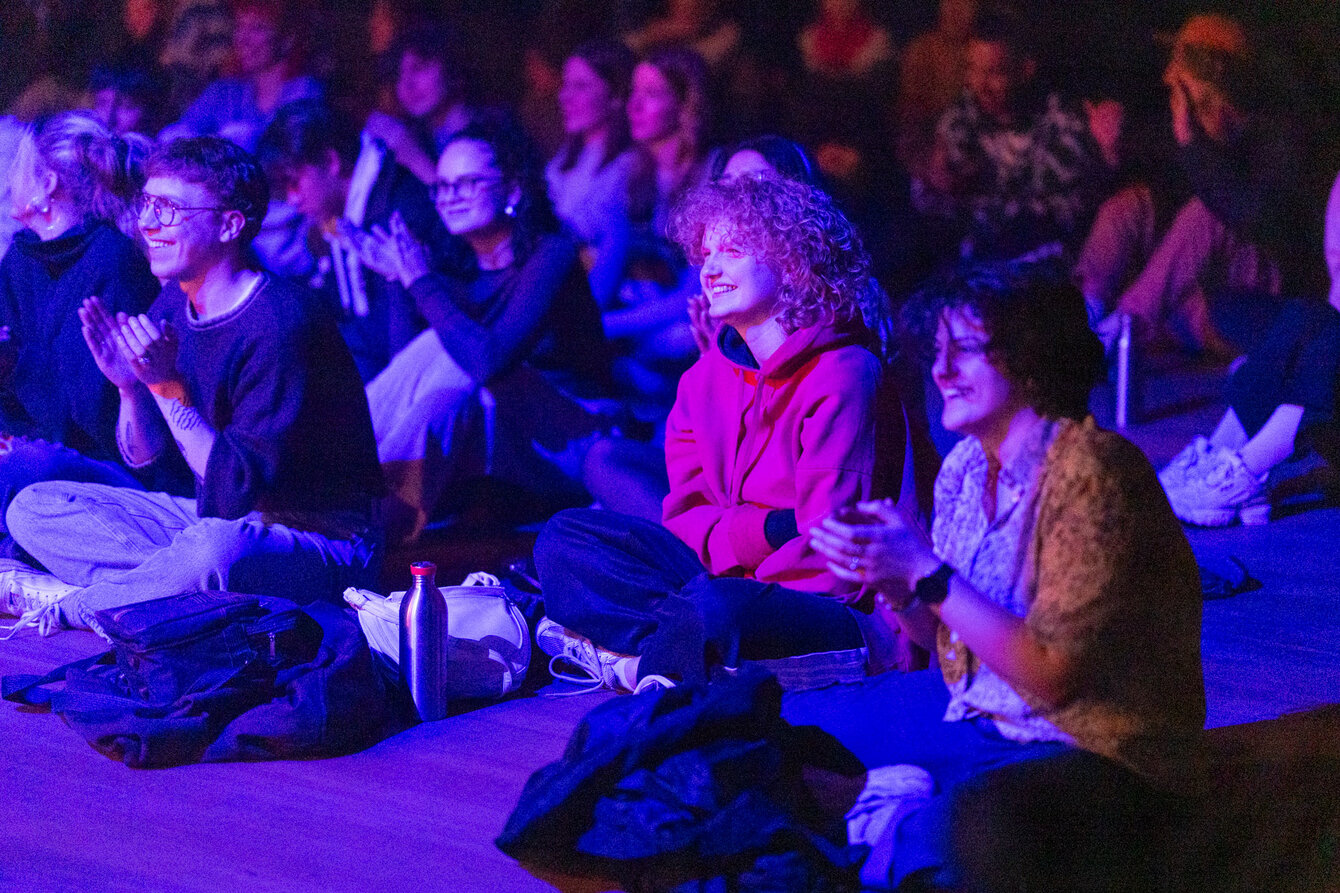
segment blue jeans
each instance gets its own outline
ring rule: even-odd
[[[610,511],[572,508],[556,514],[542,531],[533,550],[548,617],[611,651],[640,655],[639,676],[662,675],[703,682],[714,665],[737,666],[744,660],[766,661],[785,687],[803,688],[865,675],[865,643],[852,610],[833,599],[744,578],[712,577],[691,549],[660,524]]]
[[[67,624],[87,626],[92,612],[187,592],[219,590],[287,598],[302,604],[322,599],[338,601],[347,586],[376,587],[380,549],[375,535],[343,540],[263,522],[256,513],[236,520],[198,517],[193,499],[95,484],[46,482],[27,487],[13,499],[6,518],[14,540],[62,581],[80,588],[60,603]]]
[[[0,458],[0,534],[8,533],[2,519],[14,497],[27,486],[43,481],[68,481],[103,484],[134,489],[144,489],[128,469],[116,463],[92,459],[63,445],[39,440],[19,440],[12,451]]]
[[[957,793],[968,783],[990,771],[1017,763],[1061,755],[1075,750],[1062,742],[1019,743],[1002,737],[988,718],[945,723],[943,717],[949,694],[938,668],[911,673],[885,673],[858,684],[786,694],[782,716],[793,725],[815,725],[834,736],[869,768],[898,764],[912,764],[926,769],[934,778],[937,794],[925,805],[910,812],[874,848],[861,875],[866,886],[893,888],[912,872],[925,872],[939,884],[954,890],[959,886],[953,851],[951,818]]]

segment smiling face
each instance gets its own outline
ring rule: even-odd
[[[148,207],[141,211],[138,222],[147,247],[147,255],[153,274],[162,280],[195,281],[237,249],[236,241],[242,225],[241,212],[212,210],[220,205],[219,199],[201,185],[186,181],[176,176],[166,174],[149,177],[143,189],[144,197],[161,199],[179,208],[203,208],[211,210],[179,210],[175,224],[165,225]]]
[[[762,324],[776,315],[780,308],[781,276],[774,267],[742,246],[731,230],[720,222],[704,230],[702,245],[703,260],[699,275],[702,290],[709,303],[709,314],[712,319],[734,327],[739,331]]]
[[[932,377],[944,400],[942,423],[947,430],[978,438],[990,450],[994,450],[1004,437],[1014,416],[1027,405],[1021,390],[991,360],[988,349],[989,335],[974,311],[959,308],[945,311],[938,324]]]
[[[509,190],[497,165],[492,151],[487,144],[472,139],[461,139],[449,143],[438,160],[434,199],[439,214],[450,232],[471,242],[490,238],[511,227],[511,219],[504,213],[508,203],[518,200],[515,189]]]
[[[620,113],[622,101],[586,60],[577,55],[567,59],[563,67],[562,80],[558,93],[558,97],[565,133],[575,136],[589,136],[606,127],[611,116]]]
[[[643,61],[634,70],[630,95],[627,106],[630,135],[634,141],[646,144],[664,139],[674,134],[678,128],[681,104],[673,87],[667,78],[653,65]]]
[[[1011,114],[1014,95],[1022,79],[1019,65],[1006,45],[1001,42],[974,39],[969,42],[967,56],[966,84],[982,111],[995,118],[1005,119]]]

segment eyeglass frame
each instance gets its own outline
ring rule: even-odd
[[[444,200],[449,200],[453,194],[467,201],[472,200],[477,197],[486,184],[490,186],[501,185],[504,181],[503,176],[489,176],[467,175],[452,181],[436,179],[429,186],[430,196],[435,203]],[[471,185],[468,190],[464,187],[467,183]]]
[[[188,220],[196,213],[207,211],[225,212],[233,209],[217,206],[181,206],[165,196],[154,195],[142,192],[136,202],[135,208],[137,221],[143,217],[146,210],[153,209],[153,220],[161,227],[175,226]],[[158,209],[164,205],[172,211],[172,218],[169,222]],[[193,212],[190,214],[183,214],[183,212]]]

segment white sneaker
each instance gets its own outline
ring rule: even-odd
[[[38,571],[20,561],[0,558],[0,613],[16,616],[19,620],[7,627],[0,627],[7,632],[6,639],[31,626],[36,626],[41,636],[49,636],[61,628],[61,616],[60,601],[79,588],[62,582],[52,575]]]
[[[1177,517],[1187,523],[1211,527],[1226,526],[1241,518],[1246,519],[1247,523],[1261,523],[1268,515],[1269,509],[1264,490],[1265,475],[1257,476],[1247,469],[1239,453],[1222,446],[1207,459],[1197,462],[1206,466],[1203,472],[1188,479],[1182,487],[1169,493],[1169,501]]]
[[[584,687],[579,691],[571,694],[582,694],[603,689],[619,692],[642,691],[641,683],[634,689],[630,689],[620,677],[615,668],[616,663],[626,657],[598,647],[588,639],[569,630],[545,616],[536,624],[535,633],[536,644],[542,652],[550,656],[549,670],[554,679]],[[649,677],[659,679],[664,677]]]
[[[1206,437],[1197,436],[1158,473],[1158,478],[1165,491],[1170,494],[1175,490],[1184,487],[1189,480],[1202,475],[1208,471],[1212,464],[1208,460],[1215,454],[1215,449]]]
[[[890,826],[907,814],[930,800],[934,791],[934,781],[928,770],[908,763],[879,767],[869,770],[865,786],[854,805],[845,816],[849,844],[874,846]]]

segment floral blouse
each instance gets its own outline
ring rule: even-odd
[[[999,472],[995,518],[987,516],[988,458],[977,439],[967,438],[950,451],[935,485],[935,552],[988,598],[1022,618],[1040,642],[1072,652],[1079,681],[1070,701],[1054,708],[1007,684],[942,624],[938,632],[937,656],[951,695],[945,721],[988,715],[1003,735],[1019,742],[1058,740],[1104,755],[1156,779],[1175,777],[1198,746],[1206,709],[1200,658],[1201,601],[1198,570],[1187,540],[1142,452],[1120,436],[1097,428],[1091,420],[1044,420],[1035,426],[1018,456]]]

